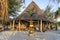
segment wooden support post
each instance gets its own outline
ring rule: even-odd
[[[14,21],[13,19],[13,31],[14,29],[15,19]]]
[[[57,24],[55,24],[55,28],[57,29],[54,30],[58,30]]]
[[[39,19],[38,21],[38,27],[39,25]]]
[[[40,30],[42,33],[42,20],[40,20]]]
[[[43,22],[42,29],[44,33],[45,31],[45,26]]]
[[[20,30],[20,19],[19,21],[19,32]]]
[[[10,23],[10,30],[11,28],[11,21]]]
[[[39,19],[38,22],[38,29],[40,25],[39,24]],[[39,29],[38,31],[40,31]]]
[[[49,31],[51,29],[50,26],[50,22],[48,25]]]

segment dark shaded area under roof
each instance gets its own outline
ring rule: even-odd
[[[25,13],[23,14],[19,17],[16,19],[23,20],[31,20],[29,19],[36,20],[41,20],[42,19],[44,21],[49,21],[46,16],[42,14],[32,13],[32,15],[29,14],[29,13]]]

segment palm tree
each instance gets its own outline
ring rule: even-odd
[[[55,14],[55,19],[58,19],[56,18],[60,17],[60,9],[59,7]]]
[[[15,17],[20,7],[22,6],[19,4],[24,3],[22,2],[23,0],[19,1],[19,0],[7,0],[7,1],[4,1],[5,4],[7,4],[7,6],[5,5],[6,7],[5,8],[6,10],[5,10],[4,17],[1,17],[2,16],[1,14],[2,14],[3,11],[2,12],[0,11],[0,17],[1,17],[0,19],[0,22],[2,22],[1,24],[2,24],[3,28],[9,19],[9,16],[14,16]],[[1,9],[2,6],[1,5],[3,5],[3,4],[1,4],[1,2],[0,2],[0,10],[3,10]],[[6,12],[7,10],[8,12]],[[6,14],[7,13],[7,15]],[[8,16],[6,17],[6,16]],[[1,19],[2,18],[2,20]],[[8,18],[6,19],[6,18]],[[8,6],[8,7],[7,7]],[[6,20],[5,19],[6,19]],[[8,20],[7,19],[8,19]]]
[[[51,11],[51,7],[49,6],[48,5],[44,11],[45,15],[46,15],[50,18],[54,17],[53,16],[53,14],[54,13],[50,12]]]
[[[58,8],[58,9],[55,13],[55,18],[57,22],[57,19],[59,16],[60,18],[60,8]],[[57,27],[59,23],[58,24],[58,21],[56,25]],[[56,29],[57,29],[57,28],[56,27]]]

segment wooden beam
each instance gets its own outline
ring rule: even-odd
[[[45,26],[43,22],[42,29],[44,32],[45,30]]]
[[[39,24],[39,19],[38,21],[38,26]]]
[[[19,21],[19,32],[20,30],[20,19]]]
[[[40,20],[40,30],[42,33],[42,20]]]
[[[50,26],[50,22],[48,25],[49,31],[51,29]]]
[[[56,22],[54,25],[55,25],[55,30],[58,30],[58,26]]]
[[[10,23],[10,30],[11,28],[11,21]]]
[[[13,31],[14,29],[15,19],[14,21],[13,19]]]

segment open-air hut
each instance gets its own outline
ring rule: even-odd
[[[31,27],[32,26],[33,28],[36,28],[36,27],[39,28],[38,30],[42,32],[42,31],[45,31],[45,30],[50,30],[50,22],[51,22],[50,19],[45,15],[44,14],[43,11],[36,5],[36,3],[32,1],[29,5],[16,19],[13,20],[13,26],[12,26],[14,30],[14,27],[18,27],[18,30],[22,30],[23,28],[26,28],[28,31],[30,26]],[[24,27],[23,26],[24,26]],[[23,28],[22,28],[23,27]]]

